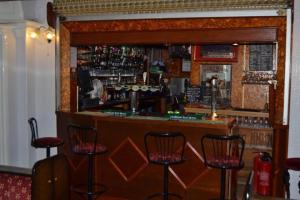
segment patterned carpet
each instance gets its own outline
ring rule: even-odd
[[[31,177],[27,176],[14,175],[12,174],[4,173],[0,172],[0,200],[31,200]]]

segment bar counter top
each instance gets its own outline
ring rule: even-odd
[[[201,119],[196,119],[192,117],[188,118],[190,117],[182,116],[182,118],[179,114],[178,117],[174,118],[167,116],[156,116],[146,115],[148,116],[135,114],[134,115],[130,114],[128,116],[122,115],[121,116],[118,112],[114,113],[112,112],[92,111],[81,111],[83,112],[78,112],[75,114],[84,115],[98,117],[102,117],[106,119],[107,120],[120,120],[131,121],[137,124],[140,120],[143,124],[146,119],[148,124],[150,120],[151,122],[152,123],[166,123],[171,125],[174,124],[185,126],[192,126],[197,127],[214,125],[214,128],[224,128],[228,127],[231,128],[236,120],[233,118],[218,118],[213,120],[205,117],[201,117]]]

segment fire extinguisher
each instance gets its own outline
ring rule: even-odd
[[[269,153],[263,152],[261,158],[260,156],[259,170],[258,189],[257,193],[265,196],[270,195],[271,191],[271,182],[272,164],[272,159]]]
[[[253,171],[254,171],[253,180],[253,188],[254,192],[259,193],[257,194],[263,195],[265,196],[270,195],[271,182],[272,164],[272,159],[269,153],[265,152],[259,152],[258,154],[257,152],[254,158]]]

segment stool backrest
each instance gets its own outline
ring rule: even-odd
[[[185,136],[181,133],[177,132],[148,132],[147,134],[146,132],[144,139],[147,157],[149,162],[159,164],[174,164],[179,163],[184,161],[183,157],[186,140]]]
[[[208,134],[203,136],[201,140],[202,151],[205,164],[210,167],[224,169],[242,168],[244,164],[242,159],[244,150],[245,143],[242,137],[238,135],[218,135]]]
[[[71,150],[73,152],[79,154],[94,154],[96,150],[97,144],[97,130],[93,127],[70,124],[67,129],[68,133]]]
[[[37,122],[35,118],[32,117],[28,119],[28,122],[30,126],[31,132],[31,143],[32,145],[37,138],[38,140],[38,129]]]

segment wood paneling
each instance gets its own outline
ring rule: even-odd
[[[272,191],[271,189],[272,196],[283,196],[284,192],[283,176],[283,172],[285,160],[287,158],[288,146],[288,126],[280,124],[274,124],[273,143],[273,148],[272,152],[273,158],[273,166],[272,172],[273,172]]]
[[[186,43],[190,44],[213,43],[221,43],[230,44],[236,42],[276,42],[276,28],[244,28],[238,29],[215,29],[193,30],[166,30],[140,31],[133,31],[115,32],[111,31],[105,32],[77,32],[71,33],[71,45],[77,46],[80,45],[103,44],[118,44],[122,45],[127,44],[179,44]],[[124,35],[124,37],[120,37],[120,33]]]
[[[131,43],[135,44],[174,43],[230,43],[236,41],[242,43],[265,42],[278,42],[277,82],[278,80],[277,88],[272,93],[275,98],[270,102],[272,109],[272,124],[282,124],[282,119],[284,96],[285,55],[286,25],[286,17],[236,17],[234,18],[205,18],[183,19],[155,19],[133,20],[107,20],[99,21],[63,22],[60,35],[61,43],[61,111],[67,111],[71,110],[70,72],[69,68],[70,62],[70,44],[75,45],[98,43],[111,44],[126,44]],[[276,140],[276,133],[274,137],[273,153],[275,164],[275,170],[280,169],[276,163],[282,163],[284,159],[284,155],[277,153],[286,150],[287,144],[283,142],[287,140],[287,134],[277,134],[282,139]],[[191,80],[192,83],[199,84],[199,63],[193,61],[192,65]],[[273,191],[282,186],[280,182],[281,176],[275,171],[275,180],[273,183]],[[275,127],[275,133],[280,132],[280,128]],[[186,195],[193,197],[195,193]],[[233,77],[238,79],[240,77]]]
[[[71,89],[71,84],[70,63],[70,34],[68,30],[65,26],[61,25],[60,28],[60,79],[60,93],[61,97],[60,108],[61,111],[70,111],[71,103]]]
[[[151,164],[146,160],[144,144],[144,134],[149,131],[180,131],[187,137],[187,145],[185,151],[185,162],[181,164],[176,165],[170,167],[170,190],[180,194],[187,200],[209,199],[218,197],[220,178],[220,174],[219,170],[208,168],[204,166],[200,142],[203,135],[208,133],[215,134],[228,134],[233,121],[228,124],[211,124],[193,123],[170,121],[146,120],[87,115],[58,112],[57,117],[58,130],[59,136],[65,140],[64,146],[59,149],[59,152],[63,152],[67,155],[71,170],[71,183],[85,183],[87,174],[86,167],[86,160],[85,156],[75,156],[70,152],[67,131],[67,124],[72,123],[91,125],[96,126],[99,133],[98,140],[108,148],[108,152],[103,155],[96,156],[95,169],[95,175],[96,181],[105,184],[109,189],[104,195],[124,198],[133,200],[140,199],[144,199],[147,195],[161,191],[163,182],[162,166]],[[72,195],[72,200],[77,200],[76,196]]]

